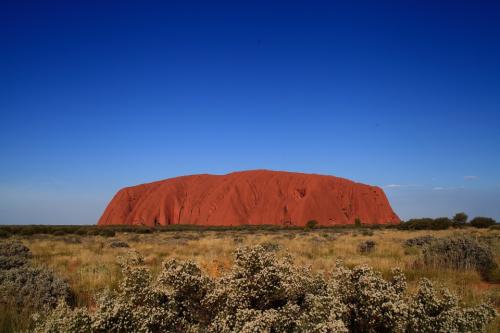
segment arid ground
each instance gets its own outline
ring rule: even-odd
[[[276,231],[254,230],[212,231],[183,231],[159,232],[144,234],[119,232],[113,237],[68,235],[48,235],[14,236],[10,239],[18,240],[30,248],[33,254],[32,262],[35,266],[48,267],[61,277],[67,280],[76,295],[76,305],[92,307],[94,294],[106,288],[116,288],[122,275],[115,259],[126,250],[135,249],[144,256],[146,265],[155,273],[159,271],[161,263],[169,258],[192,259],[202,267],[209,275],[218,276],[233,265],[233,251],[240,246],[261,244],[276,250],[279,255],[292,254],[296,264],[310,266],[313,271],[328,275],[334,269],[337,259],[342,259],[348,267],[366,263],[379,271],[385,276],[389,276],[392,268],[397,267],[402,268],[409,282],[409,289],[415,289],[420,278],[425,277],[448,289],[460,297],[465,305],[477,304],[485,299],[489,299],[499,311],[500,305],[500,286],[498,279],[488,282],[474,269],[454,269],[425,265],[422,260],[421,249],[417,247],[404,245],[407,239],[428,235],[436,237],[446,237],[456,235],[468,235],[487,243],[493,251],[496,261],[500,263],[500,230],[476,229],[472,228],[435,231],[406,231],[390,229],[373,229],[354,228],[350,229],[325,229]],[[376,243],[371,251],[360,251],[359,244],[371,239]],[[498,318],[490,325],[489,332],[497,332],[500,323]]]

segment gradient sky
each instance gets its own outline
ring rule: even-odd
[[[66,224],[95,223],[114,193],[121,187],[192,173],[220,173],[257,168],[330,174],[384,187],[394,209],[403,218],[449,216],[458,211],[500,219],[500,2],[462,1],[367,1],[324,2],[304,1],[233,1],[225,3],[210,1],[115,2],[97,1],[28,2],[23,0],[0,3],[0,224]]]

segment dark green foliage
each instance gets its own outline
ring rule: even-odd
[[[99,236],[112,237],[113,233],[127,233],[144,234],[158,232],[177,232],[181,231],[197,233],[210,232],[238,231],[247,233],[264,232],[279,232],[300,231],[309,228],[306,226],[302,227],[298,226],[264,225],[217,226],[204,226],[184,224],[151,227],[131,225],[98,226],[92,225],[83,226],[79,225],[72,226],[68,225],[8,225],[0,226],[0,239],[5,235],[12,235],[29,236],[42,234],[51,235],[62,235]],[[323,226],[316,224],[314,228],[324,230],[343,230],[356,228],[361,225],[360,219],[357,226],[351,224],[328,226]],[[398,228],[396,225],[364,225],[364,229]]]
[[[85,228],[79,228],[75,230],[75,234],[83,236],[88,235],[88,230]]]
[[[460,212],[460,213],[455,214],[452,220],[454,224],[459,225],[463,225],[467,223],[468,217],[464,212]]]
[[[361,227],[362,223],[362,222],[360,218],[356,218],[355,221],[355,223],[354,223],[356,227]]]
[[[486,217],[476,217],[470,221],[470,225],[477,228],[487,228],[496,224],[496,222],[494,219]]]
[[[306,224],[306,228],[311,229],[313,229],[317,227],[318,226],[318,222],[315,220],[309,220]]]
[[[106,237],[114,237],[116,234],[114,230],[108,229],[102,229],[99,231],[99,235]]]
[[[476,269],[486,280],[491,272],[498,267],[495,261],[493,253],[487,245],[481,243],[470,237],[460,236],[437,239],[424,248],[423,253],[425,264],[430,266],[457,269]]]
[[[2,229],[0,229],[0,239],[5,238],[6,238],[10,237],[11,233],[6,230]]]
[[[449,218],[443,217],[441,218],[437,218],[435,219],[429,218],[411,219],[406,222],[404,222],[399,225],[399,229],[406,230],[443,230],[447,229],[453,225],[452,221]]]

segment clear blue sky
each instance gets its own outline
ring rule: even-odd
[[[0,12],[0,224],[34,223],[67,224],[95,223],[116,190],[125,186],[192,173],[219,173],[260,168],[330,174],[384,187],[393,207],[402,218],[450,215],[458,211],[500,219],[500,3],[475,1],[393,1],[346,1],[342,4],[331,1],[232,1],[227,3],[208,1],[119,2],[103,5],[109,1],[67,1],[53,2],[1,1]]]

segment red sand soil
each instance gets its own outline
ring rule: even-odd
[[[262,224],[303,226],[310,220],[316,220],[321,225],[354,224],[357,217],[364,224],[398,224],[400,220],[391,207],[382,188],[371,186],[332,176],[261,170],[230,173],[226,175],[211,175],[205,174],[179,177],[125,188],[120,190],[110,202],[99,221],[98,225],[116,225],[120,224],[153,226],[157,225],[186,224],[213,226],[257,225]]]

